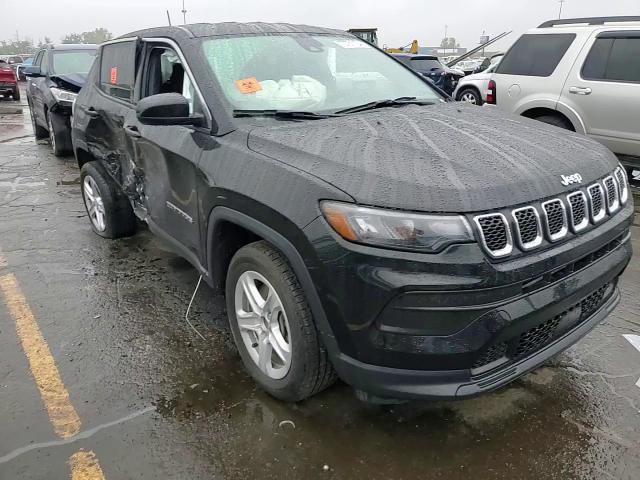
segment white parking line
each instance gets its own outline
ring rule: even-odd
[[[8,187],[8,191],[5,197],[5,201],[9,199],[11,194],[17,192],[18,189],[29,188],[33,188],[47,185],[43,182],[25,182],[21,181],[25,178],[17,176],[12,182],[4,181],[0,181],[0,190]]]
[[[626,334],[622,336],[632,344],[640,353],[640,335],[634,335]],[[640,378],[636,384],[640,389]]]

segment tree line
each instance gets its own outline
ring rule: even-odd
[[[36,43],[32,39],[0,40],[0,55],[25,54],[32,54],[47,44],[53,43],[50,37],[45,36]],[[70,33],[61,38],[61,43],[66,44],[100,44],[113,38],[113,35],[106,29],[101,27],[90,31],[79,33]]]

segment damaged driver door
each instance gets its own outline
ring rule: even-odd
[[[208,130],[190,125],[155,125],[141,122],[138,118],[124,125],[125,132],[133,141],[133,154],[136,200],[143,210],[150,228],[163,237],[184,255],[200,262],[200,244],[197,190],[197,166],[202,153],[200,136],[209,136]],[[190,115],[202,114],[202,103],[195,93],[194,82],[185,66],[185,62],[174,47],[164,42],[146,42],[140,80],[140,100],[154,95],[171,93],[184,96],[188,102]]]

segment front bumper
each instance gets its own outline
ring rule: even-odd
[[[573,344],[605,318],[618,303],[617,280],[629,263],[632,253],[629,231],[633,210],[632,202],[606,223],[566,243],[536,254],[496,264],[488,261],[477,245],[459,245],[437,255],[423,256],[402,252],[385,252],[367,247],[344,244],[339,238],[323,236],[320,220],[308,227],[308,234],[319,233],[315,245],[321,264],[310,269],[338,345],[337,352],[332,352],[332,361],[340,377],[355,388],[379,397],[404,398],[456,398],[478,394],[504,385]]]

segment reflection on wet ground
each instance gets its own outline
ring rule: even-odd
[[[208,341],[201,340],[184,322],[185,309],[197,282],[197,272],[167,249],[142,226],[137,236],[112,243],[92,234],[79,195],[78,172],[73,160],[53,158],[46,144],[36,145],[32,137],[10,139],[0,116],[0,186],[19,179],[17,188],[0,187],[0,247],[11,271],[16,275],[44,334],[86,431],[121,419],[125,419],[73,444],[37,448],[0,464],[0,478],[68,478],[67,458],[80,447],[96,451],[106,479],[145,478],[364,478],[368,479],[459,478],[639,478],[640,470],[640,389],[635,384],[640,376],[640,354],[621,335],[640,334],[640,265],[634,259],[621,284],[623,301],[614,314],[584,340],[546,366],[494,394],[461,402],[420,403],[381,407],[360,403],[346,385],[340,383],[311,400],[295,405],[280,403],[258,390],[244,372],[226,324],[223,298],[201,286],[190,319]],[[8,315],[0,304],[0,414],[3,430],[0,441],[0,457],[25,446],[54,439]],[[27,112],[14,133],[18,138],[29,134]],[[633,243],[640,248],[640,227],[633,227]],[[131,419],[127,416],[149,407],[154,410]]]

